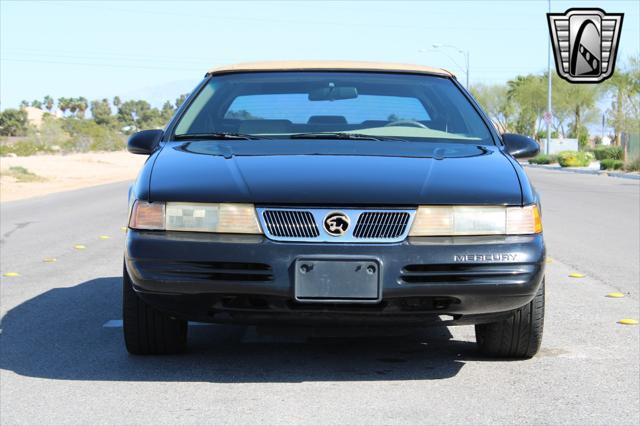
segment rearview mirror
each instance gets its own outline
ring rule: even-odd
[[[331,86],[324,88],[316,89],[309,92],[308,97],[308,101],[328,101],[350,99],[354,99],[358,97],[357,87],[337,87]]]
[[[522,135],[509,133],[502,134],[503,141],[509,154],[516,158],[534,157],[539,153],[540,147],[538,143],[531,138]]]
[[[155,151],[163,135],[163,130],[157,129],[147,130],[138,132],[130,136],[127,146],[128,151],[134,154],[140,154],[149,155]]]

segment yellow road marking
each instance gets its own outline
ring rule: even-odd
[[[103,240],[111,239],[110,238],[110,236],[106,235],[100,235],[99,238]]]
[[[584,278],[585,276],[584,274],[573,272],[575,273],[571,273],[570,272],[569,277],[576,278]]]
[[[4,273],[3,276],[8,277],[16,277],[20,276],[20,274],[16,272],[6,272],[8,273]]]
[[[128,228],[126,226],[122,226],[120,229],[125,232],[126,232]]]
[[[623,320],[618,321],[619,324],[628,325],[638,325],[638,320],[632,319],[621,319]]]
[[[48,263],[52,263],[57,261],[57,259],[55,258],[47,257],[43,259],[43,262]]]
[[[73,247],[78,250],[82,250],[86,249],[86,246],[81,244],[77,244]]]
[[[611,298],[623,298],[624,296],[624,294],[623,293],[615,292],[614,293],[610,293],[606,295],[606,297]]]
[[[546,257],[546,263],[548,264],[553,263],[553,259],[549,257]]]

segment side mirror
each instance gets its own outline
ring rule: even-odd
[[[522,135],[509,133],[502,134],[503,141],[509,154],[516,158],[534,157],[539,153],[540,147],[538,143],[531,138]]]
[[[134,154],[140,154],[149,155],[154,152],[160,141],[163,135],[163,130],[155,129],[151,130],[146,130],[135,133],[128,139],[127,150]]]

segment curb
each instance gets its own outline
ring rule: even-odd
[[[543,169],[550,170],[573,173],[584,174],[607,176],[612,177],[629,179],[640,180],[640,174],[634,173],[629,173],[617,172],[602,170],[575,169],[571,168],[565,168],[556,166],[542,165],[538,165],[526,163],[519,163],[524,167]]]

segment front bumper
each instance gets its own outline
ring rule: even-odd
[[[474,323],[494,320],[530,302],[543,279],[545,248],[542,236],[440,237],[411,238],[397,244],[343,244],[274,242],[261,236],[221,235],[180,232],[161,232],[128,230],[126,242],[125,264],[135,289],[148,303],[177,316],[197,321],[255,323],[267,321],[322,322],[383,322],[396,321],[417,322],[440,321],[443,315],[450,315],[456,323]],[[310,304],[296,302],[294,296],[294,263],[300,257],[339,259],[350,258],[375,259],[380,266],[381,300],[373,304],[338,303]]]

